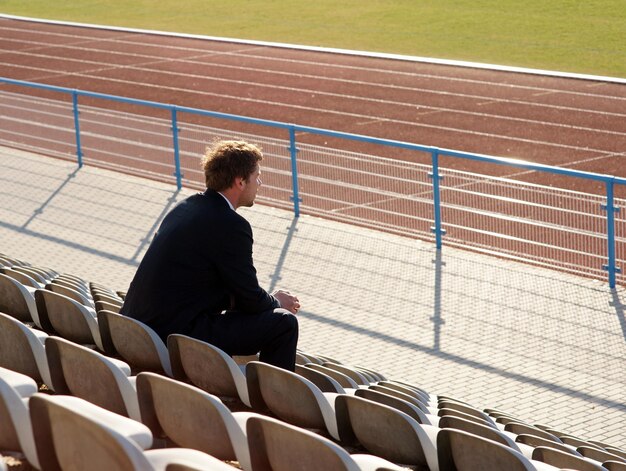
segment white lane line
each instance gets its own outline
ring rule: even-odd
[[[308,111],[320,114],[328,114],[354,118],[364,120],[379,120],[387,123],[400,124],[414,127],[454,132],[464,134],[525,143],[589,152],[600,152],[605,153],[610,151],[585,147],[517,137],[507,136],[492,133],[476,131],[446,126],[441,126],[398,119],[386,118],[363,114],[338,111],[321,108],[277,102],[241,96],[229,95],[204,91],[199,91],[159,84],[143,84],[144,87],[162,90],[169,90],[204,96],[211,96],[220,99],[232,100],[239,103],[244,102],[261,104]],[[104,79],[100,76],[80,73],[69,73],[59,74],[52,70],[34,67],[18,66],[22,68],[51,73],[48,78],[57,77],[72,76],[132,85],[136,86],[138,82],[120,79]]]
[[[503,83],[499,81],[480,80],[438,75],[368,67],[347,65],[297,59],[291,59],[258,54],[244,54],[236,51],[225,51],[156,44],[147,42],[125,41],[103,38],[94,38],[93,42],[110,42],[125,45],[156,47],[162,49],[167,49],[221,55],[227,55],[258,59],[268,62],[273,61],[294,64],[312,65],[319,69],[324,67],[360,71],[398,76],[402,76],[426,78],[444,81],[450,81],[486,85],[490,87],[494,87],[556,93],[563,95],[573,95],[609,99],[626,100],[626,96],[615,96],[609,95],[532,86]],[[68,34],[34,31],[35,34],[52,34],[61,36],[76,37]],[[114,51],[105,51],[109,53],[135,56],[137,54]],[[49,47],[73,47],[63,45],[40,43]],[[261,46],[247,48],[246,50],[259,51]],[[12,40],[20,43],[36,41],[20,40]],[[92,52],[104,52],[100,49],[93,48]],[[11,38],[2,38],[7,41],[11,41]],[[24,30],[13,28],[17,31]]]
[[[624,135],[622,132],[529,119],[497,114],[463,110],[457,108],[428,106],[417,103],[402,102],[345,94],[320,91],[321,90],[284,86],[259,82],[232,79],[189,73],[182,74],[177,72],[151,69],[142,66],[170,62],[169,60],[150,56],[140,55],[142,57],[158,60],[135,64],[128,64],[112,65],[84,71],[80,73],[93,73],[107,70],[124,69],[135,70],[152,74],[157,73],[173,76],[237,84],[241,85],[284,90],[299,93],[314,94],[391,105],[401,107],[417,107],[430,111],[419,115],[423,115],[433,112],[445,112],[533,124],[555,126],[569,129],[619,135]],[[540,105],[523,101],[512,101],[504,99],[492,99],[488,102],[478,103],[482,105],[490,103],[521,104],[532,107],[537,106],[555,108],[562,110],[590,113],[626,118],[626,113],[617,113],[551,105]],[[407,88],[413,92],[442,94],[474,99],[482,97],[440,91],[436,92],[427,89]],[[347,81],[351,84],[360,84],[373,87],[392,88],[396,87],[368,82]],[[85,64],[92,64],[102,66],[101,62],[78,59],[62,59]],[[53,56],[42,54],[29,54],[29,56],[62,60]],[[319,78],[312,76],[290,74],[298,77]],[[250,71],[250,68],[240,67],[241,70]],[[176,60],[180,62],[193,62],[189,60]],[[140,84],[147,84],[144,82],[136,82]],[[9,62],[3,64],[10,66]],[[17,52],[13,54],[21,54]]]

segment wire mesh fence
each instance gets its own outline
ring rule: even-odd
[[[286,131],[284,139],[214,127],[200,121],[195,113],[173,110],[166,107],[146,110],[141,102],[126,104],[124,110],[81,103],[79,113],[70,100],[56,100],[1,91],[0,96],[0,144],[66,159],[75,159],[78,153],[86,163],[197,188],[205,188],[201,160],[207,145],[218,139],[243,139],[261,146],[265,157],[262,166],[263,187],[258,201],[289,210],[297,203],[301,212],[398,234],[432,241],[435,219],[445,231],[444,244],[461,247],[600,279],[605,278],[611,240],[607,214],[607,197],[455,170],[440,166],[439,193],[435,194],[432,166],[304,143],[295,144]],[[626,276],[620,269],[626,262],[626,200],[616,199],[614,217],[614,269],[616,282],[625,283]],[[78,134],[75,121],[80,121]]]

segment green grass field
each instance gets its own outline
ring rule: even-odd
[[[402,54],[620,77],[626,77],[626,0],[332,0],[299,1],[295,0],[133,0],[96,1],[92,0],[0,0],[0,13],[60,20],[227,37]]]

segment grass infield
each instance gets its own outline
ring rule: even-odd
[[[412,0],[227,0],[109,0],[105,1],[87,0],[0,0],[0,13],[77,22],[217,36],[420,56],[619,77],[626,78],[626,15],[625,0]]]

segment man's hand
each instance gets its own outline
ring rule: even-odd
[[[300,303],[297,297],[293,295],[288,291],[282,289],[278,289],[271,293],[280,303],[282,308],[286,309],[295,315],[299,311],[300,307]]]

